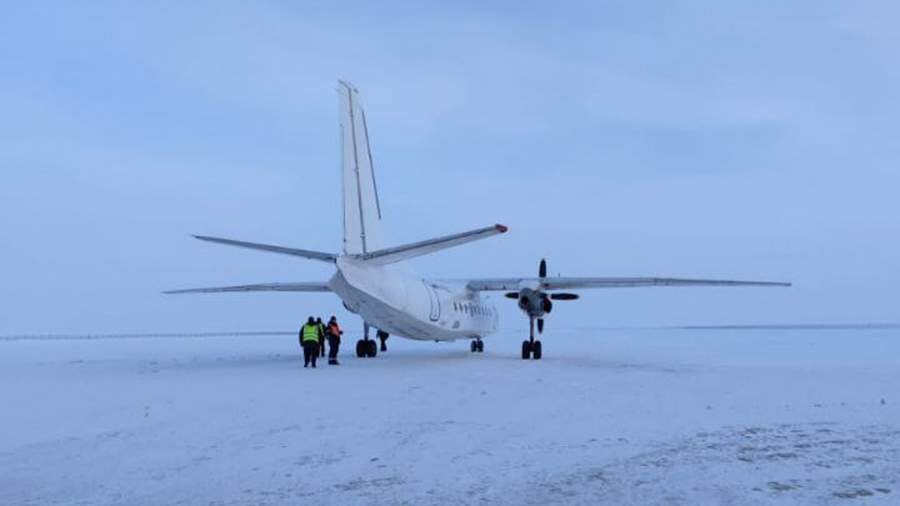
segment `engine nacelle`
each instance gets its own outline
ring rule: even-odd
[[[523,288],[518,295],[518,307],[531,318],[539,318],[546,314],[551,312],[553,305],[548,295],[538,290],[534,290],[529,288]]]

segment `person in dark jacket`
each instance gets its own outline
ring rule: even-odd
[[[325,338],[327,334],[327,330],[325,325],[320,317],[316,318],[316,325],[318,326],[320,333],[320,337],[319,346],[320,344],[319,353],[319,357],[325,357],[326,353],[326,347]]]
[[[343,333],[338,324],[335,316],[332,316],[329,321],[327,328],[326,334],[329,345],[329,350],[328,361],[329,365],[339,365],[337,359],[340,343],[340,338]]]
[[[304,356],[304,367],[308,367],[311,363],[313,368],[316,368],[316,362],[319,351],[319,344],[323,338],[320,327],[311,315],[306,323],[301,328],[299,334],[299,339],[303,348]]]

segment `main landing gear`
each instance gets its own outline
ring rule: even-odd
[[[538,360],[542,359],[542,344],[540,340],[535,340],[534,331],[535,322],[533,317],[530,320],[530,335],[528,340],[523,341],[522,346],[522,359],[525,360],[531,359]]]
[[[370,327],[368,324],[364,324],[364,339],[358,340],[356,344],[356,356],[359,358],[372,358],[376,357],[378,349],[376,341],[369,339],[369,331]]]
[[[484,342],[479,338],[475,338],[477,339],[472,340],[470,346],[470,351],[473,353],[483,353],[484,349]]]
[[[386,332],[379,330],[378,330],[377,334],[376,334],[381,343],[380,346],[380,351],[385,352],[387,351],[386,342],[389,336],[390,335]]]

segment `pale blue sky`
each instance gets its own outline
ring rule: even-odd
[[[405,242],[499,222],[510,225],[510,234],[413,262],[422,275],[436,277],[532,275],[542,255],[563,275],[652,275],[791,280],[792,290],[664,289],[595,291],[554,311],[552,325],[897,321],[900,154],[900,76],[897,2],[693,2],[536,2],[432,4],[413,2],[343,3],[259,2],[104,2],[7,5],[0,23],[0,333],[289,329],[309,313],[338,314],[355,326],[333,295],[278,294],[165,297],[158,292],[167,288],[292,280],[325,280],[331,271],[323,264],[203,244],[188,237],[200,233],[334,251],[340,246],[336,78],[351,79],[360,89],[367,108],[384,210],[393,239]],[[524,317],[502,299],[504,327],[524,326]]]

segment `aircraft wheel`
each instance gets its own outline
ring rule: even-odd
[[[523,360],[527,360],[531,358],[532,349],[531,342],[527,340],[522,342],[522,358]]]
[[[366,356],[370,358],[374,358],[377,354],[378,348],[377,342],[373,340],[363,341],[367,344]]]
[[[475,353],[478,351],[477,342],[478,341],[472,340],[470,344],[470,349],[471,353]]]
[[[542,346],[541,341],[538,340],[533,343],[532,350],[532,358],[535,360],[540,360],[542,357]]]
[[[476,351],[479,353],[483,353],[484,349],[484,342],[480,340],[476,341],[477,346],[476,347]]]
[[[365,348],[365,341],[363,340],[358,340],[356,346],[356,355],[358,358],[362,358],[366,356],[367,355],[367,351]]]

